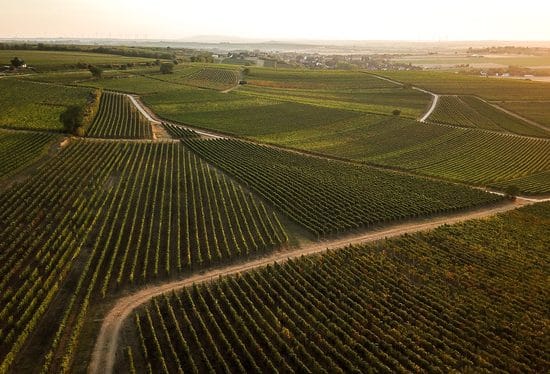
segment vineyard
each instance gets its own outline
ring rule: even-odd
[[[531,175],[550,170],[550,140],[520,137],[512,135],[490,133],[472,129],[457,129],[433,140],[401,151],[373,157],[371,161],[379,165],[392,166],[414,171],[419,173],[481,185],[490,185]],[[544,179],[538,182],[536,188],[541,191],[550,192],[550,180]]]
[[[60,114],[64,112],[68,106],[73,105],[84,106],[90,93],[90,89],[78,87],[70,87],[51,84],[31,82],[20,79],[0,79],[0,127],[4,127],[16,129],[46,130],[60,132],[64,130],[63,126],[59,119]]]
[[[510,115],[492,106],[473,96],[441,96],[435,110],[427,120],[433,122],[471,128],[478,128],[496,131],[514,133],[524,135],[539,137],[546,137],[550,136],[550,131],[548,132],[533,126]]]
[[[33,357],[32,366],[55,372],[69,369],[91,303],[114,294],[121,290],[159,279],[257,254],[279,247],[287,241],[287,236],[277,216],[249,193],[214,170],[177,143],[124,143],[85,141],[75,141],[40,169],[39,173],[20,186],[0,195],[0,275],[0,372],[4,372],[19,357]],[[31,338],[31,351],[19,354]],[[47,319],[48,324],[38,324]]]
[[[500,197],[477,190],[442,182],[436,182],[417,177],[413,177],[363,166],[305,156],[237,140],[218,139],[214,140],[203,140],[185,139],[184,144],[208,161],[233,175],[286,214],[290,218],[316,236],[330,235],[394,220],[411,218],[469,208],[498,201]]]
[[[109,92],[103,92],[100,103],[99,109],[93,122],[87,132],[87,136],[91,137],[106,138],[148,139],[152,138],[152,132],[150,123],[137,109],[126,95]]]
[[[214,68],[203,68],[185,77],[185,83],[187,84],[203,88],[222,90],[230,88],[238,84],[239,78],[239,73],[233,70]]]
[[[444,226],[431,232],[415,234],[299,259],[224,278],[159,297],[133,313],[123,334],[126,342],[123,349],[119,349],[117,372],[143,372],[164,373],[187,372],[326,372],[330,373],[369,372],[399,373],[420,372],[503,372],[546,373],[549,367],[547,312],[550,290],[544,286],[549,273],[548,269],[550,238],[550,204],[527,207],[486,220],[476,220],[452,226]]]
[[[550,170],[516,179],[511,180],[493,184],[494,187],[503,190],[510,186],[515,186],[521,191],[527,194],[536,195],[540,195],[547,194],[550,190],[549,186],[550,176]]]
[[[172,137],[177,138],[189,138],[197,137],[200,135],[198,133],[193,130],[190,129],[185,127],[163,122],[162,124],[164,127]]]
[[[6,132],[0,131],[0,178],[10,174],[19,168],[27,164],[38,157],[43,152],[47,145],[58,137],[47,133],[34,133],[12,132]]]

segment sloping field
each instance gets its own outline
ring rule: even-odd
[[[178,143],[127,143],[84,141],[75,141],[22,185],[0,194],[0,332],[0,373],[12,366],[23,372],[35,367],[56,372],[70,367],[90,306],[122,290],[216,264],[227,263],[236,259],[259,254],[279,247],[287,241],[287,236],[276,215],[250,194],[187,151]]]
[[[435,109],[428,119],[428,121],[439,123],[471,128],[477,128],[537,137],[550,137],[550,130],[546,131],[514,117],[492,106],[473,96],[441,96]]]
[[[503,214],[488,220],[477,220],[439,228],[431,232],[415,234],[299,259],[224,278],[158,297],[132,314],[123,334],[127,345],[119,353],[117,371],[182,372],[384,372],[514,372],[533,373],[544,372],[549,366],[546,319],[550,292],[544,285],[549,274],[550,204],[542,204]]]
[[[73,105],[84,105],[91,91],[86,88],[58,86],[57,85],[31,82],[18,79],[0,79],[0,127],[7,127],[11,128],[40,130],[63,131],[63,126],[59,119],[60,114],[65,111],[68,106]]]
[[[500,197],[465,187],[375,169],[361,165],[354,165],[305,156],[241,141],[221,139],[217,140],[201,140],[185,139],[184,143],[203,158],[233,175],[271,203],[294,221],[318,236],[341,233],[350,230],[390,221],[422,216],[468,208],[498,201]]]
[[[151,125],[147,119],[140,113],[127,96],[122,94],[109,92],[104,92],[101,97],[100,105],[97,113],[90,127],[86,132],[88,137],[110,138],[148,139],[152,138],[152,132]]]

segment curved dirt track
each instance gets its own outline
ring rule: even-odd
[[[133,310],[159,295],[186,287],[196,283],[207,282],[219,276],[239,273],[276,262],[284,262],[289,259],[355,244],[367,243],[389,237],[433,229],[444,224],[451,224],[471,219],[487,217],[533,203],[529,200],[519,198],[515,201],[488,207],[478,210],[396,224],[389,226],[332,240],[318,242],[299,248],[271,253],[265,257],[245,262],[214,269],[176,281],[172,281],[164,284],[151,286],[119,299],[103,320],[101,328],[95,344],[88,370],[89,374],[112,373],[117,349],[119,333],[123,322]]]

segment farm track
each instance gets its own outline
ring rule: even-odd
[[[251,143],[304,156],[313,157],[320,159],[337,161],[355,165],[365,165],[378,170],[389,171],[400,174],[423,178],[435,181],[444,181],[456,184],[485,190],[488,192],[500,195],[505,195],[505,194],[482,187],[473,185],[467,183],[455,181],[451,181],[436,177],[417,173],[404,169],[387,167],[367,162],[347,159],[315,152],[281,146],[276,144],[260,142],[252,139],[237,137],[204,129],[160,119],[151,109],[147,107],[140,101],[134,102],[148,113],[152,119],[158,122],[161,121],[192,130],[205,138],[216,139],[234,139]],[[542,138],[531,137],[509,133],[504,133],[482,129],[475,129],[478,131],[497,134],[512,137],[516,137],[534,139],[540,139]],[[426,122],[432,124],[445,127],[464,129],[463,127],[438,123]],[[533,197],[529,197],[519,196],[523,199],[536,199],[532,201],[539,201],[537,196]],[[387,80],[385,77],[379,77],[382,79]],[[103,139],[107,141],[112,139]]]
[[[162,123],[154,118],[150,109],[143,105],[139,97],[134,95],[127,95],[131,102],[137,109],[150,123],[152,128],[153,140],[166,140],[173,139],[167,130],[162,125]]]
[[[396,224],[375,230],[371,230],[339,238],[314,243],[304,246],[285,251],[279,251],[264,257],[250,261],[214,269],[179,280],[147,287],[135,293],[123,297],[118,300],[103,320],[94,348],[88,368],[88,373],[92,374],[101,373],[112,373],[116,355],[120,331],[124,321],[132,311],[157,296],[195,284],[211,281],[220,276],[225,276],[243,272],[277,262],[282,263],[295,258],[340,248],[350,245],[357,245],[405,234],[429,230],[448,224],[452,224],[472,219],[482,219],[523,206],[542,201],[550,201],[550,199],[543,199],[539,200],[518,198],[515,202],[510,202],[477,210]]]
[[[430,116],[434,111],[441,96],[458,96],[456,95],[441,95],[419,87],[412,86],[413,89],[432,95],[433,99],[430,107],[426,113],[418,121],[423,123],[428,122],[432,124],[450,127],[463,128],[459,126],[436,123],[438,122],[427,121]],[[550,133],[550,130],[545,126],[535,121],[526,118],[514,112],[508,110],[494,103],[492,103],[478,96],[475,96],[485,103],[503,112],[529,124]],[[477,129],[482,131],[520,137],[525,138],[540,139],[542,138],[509,133],[505,133],[491,130]],[[395,80],[374,74],[371,75],[385,81],[403,86],[404,84]]]

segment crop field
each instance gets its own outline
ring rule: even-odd
[[[361,72],[331,71],[315,70],[270,69],[261,68],[250,68],[250,73],[247,78],[247,82],[252,85],[276,88],[299,89],[311,89],[334,90],[342,89],[346,90],[353,89],[372,89],[399,88],[399,86],[390,82],[380,79],[372,75]]]
[[[321,107],[305,104],[289,102],[262,104],[262,101],[246,101],[243,108],[237,104],[231,109],[212,111],[185,112],[179,115],[170,118],[181,122],[234,134],[256,137],[280,132],[291,131],[297,128],[306,128],[315,127],[348,119],[358,116],[360,113],[346,110]]]
[[[510,135],[490,133],[465,129],[457,129],[433,140],[401,151],[371,158],[371,162],[381,165],[392,166],[414,171],[423,174],[440,177],[446,179],[462,181],[472,184],[487,185],[536,174],[550,169],[550,140],[544,139],[527,138]],[[550,180],[542,181],[538,188],[550,192]]]
[[[548,109],[550,106],[550,100],[547,101],[535,102],[518,101],[502,102],[497,103],[501,106],[516,113],[520,113],[527,118],[535,121],[550,130],[550,110]]]
[[[45,133],[39,134],[34,133],[12,132],[8,132],[0,130],[0,179],[9,175],[21,167],[26,165],[38,157],[53,140],[58,138],[57,136]]]
[[[433,122],[453,125],[470,128],[478,128],[502,132],[514,133],[522,135],[541,137],[550,137],[550,131],[545,131],[526,122],[520,120],[492,106],[473,96],[441,96],[435,109],[428,119]]]
[[[397,81],[412,84],[423,88],[428,89],[440,94],[457,95],[473,95],[478,96],[490,101],[497,101],[516,100],[525,101],[550,100],[550,91],[547,83],[522,80],[499,79],[460,74],[449,72],[425,71],[384,71],[379,74]]]
[[[198,133],[193,130],[180,126],[167,123],[162,123],[162,125],[169,133],[172,137],[182,139],[191,137],[191,138],[200,136]]]
[[[383,171],[360,165],[354,165],[304,156],[236,140],[200,140],[186,139],[183,143],[206,160],[218,166],[235,177],[270,202],[294,221],[316,236],[326,236],[385,222],[463,209],[499,201],[500,197],[477,190],[440,182]]]
[[[519,178],[492,184],[494,185],[492,186],[500,189],[504,189],[510,186],[516,186],[521,191],[527,194],[538,195],[549,194],[550,188],[548,187],[550,179],[550,170],[542,172]]]
[[[214,68],[203,68],[192,73],[186,77],[185,82],[187,84],[203,88],[208,88],[218,90],[222,90],[230,88],[238,84],[239,78],[239,73],[233,70]]]
[[[126,95],[108,92],[102,92],[99,109],[93,122],[87,132],[87,136],[92,137],[107,138],[152,139],[152,130],[149,122],[137,109]]]
[[[69,366],[90,304],[124,288],[181,272],[263,252],[280,246],[287,241],[287,235],[276,215],[240,187],[215,171],[177,143],[126,144],[110,142],[76,141],[41,169],[39,173],[21,187],[0,195],[1,216],[0,251],[2,280],[0,284],[0,326],[2,342],[0,350],[0,368],[2,372],[14,362],[29,339],[33,339],[32,364],[55,371]],[[61,312],[46,316],[52,323],[46,326],[38,324],[43,316],[57,307],[51,303],[63,299]],[[57,297],[60,287],[69,287]]]
[[[346,119],[321,126],[314,125],[296,130],[292,127],[278,132],[254,135],[255,139],[284,146],[331,156],[365,162],[385,167],[401,169],[440,178],[480,185],[492,185],[496,186],[511,180],[515,180],[550,170],[550,139],[536,139],[506,134],[491,133],[478,129],[452,127],[386,116],[368,115]],[[530,188],[521,191],[532,193],[536,191],[542,193],[550,193],[550,179],[533,177]]]
[[[31,82],[18,79],[0,79],[0,123],[0,127],[23,129],[41,130],[62,131],[63,126],[59,119],[60,114],[65,111],[68,106],[73,105],[84,105],[90,93],[89,89],[85,88],[61,86],[57,85]]]
[[[133,313],[123,334],[127,344],[119,352],[117,369],[121,372],[228,372],[377,372],[394,373],[417,372],[509,372],[536,373],[545,372],[550,365],[547,340],[548,328],[545,323],[550,292],[545,286],[550,242],[550,207],[548,203],[500,215],[488,220],[477,220],[439,228],[431,232],[404,236],[361,246],[348,247],[337,251],[277,264],[236,276],[232,276],[159,297]]]
[[[131,75],[127,76],[124,76],[87,81],[79,83],[80,85],[97,88],[102,88],[106,90],[116,91],[128,93],[143,94],[149,94],[159,92],[163,92],[181,89],[182,87],[177,84],[151,78],[147,76],[135,75]]]
[[[0,50],[0,65],[8,65],[11,59],[17,56],[25,61],[27,65],[32,67],[39,71],[51,71],[72,69],[76,69],[76,65],[79,63],[107,65],[114,64],[120,64],[150,62],[155,60],[151,59],[136,57],[130,57],[114,55],[94,53],[76,52],[50,51],[24,50]]]
[[[193,47],[166,47],[160,40],[155,47],[113,47],[116,52],[161,55],[174,63],[172,73],[164,74],[153,59],[76,52],[0,51],[7,64],[16,55],[37,69],[3,69],[0,73],[0,374],[64,373],[343,372],[483,372],[544,373],[550,368],[548,337],[550,209],[550,175],[550,93],[548,83],[487,79],[446,72],[353,70],[351,65],[392,67],[389,55],[377,54],[373,61],[319,53],[313,60],[272,52],[233,53],[234,58],[266,58],[273,68],[212,63],[230,56],[220,44],[217,57]],[[413,86],[439,92],[441,101],[427,121],[419,121],[431,107],[432,95]],[[75,64],[90,63],[105,67],[100,78]],[[493,103],[513,112],[499,111]]]
[[[372,75],[360,72],[338,72],[316,71],[276,70],[253,68],[248,78],[248,84],[242,88],[241,93],[277,100],[290,101],[327,107],[390,115],[394,109],[400,110],[402,115],[411,118],[419,117],[429,106],[431,98],[428,94],[400,86],[378,78]]]
[[[511,101],[518,102],[513,110],[518,114],[536,121],[537,119],[550,117],[550,106],[546,105],[537,106],[536,119],[533,116],[532,103],[539,101],[550,101],[549,83],[523,80],[488,78],[447,72],[419,71],[386,72],[379,73],[392,79],[421,87],[440,94],[455,95],[474,95],[500,105],[504,101]],[[546,119],[542,124],[548,124]]]

